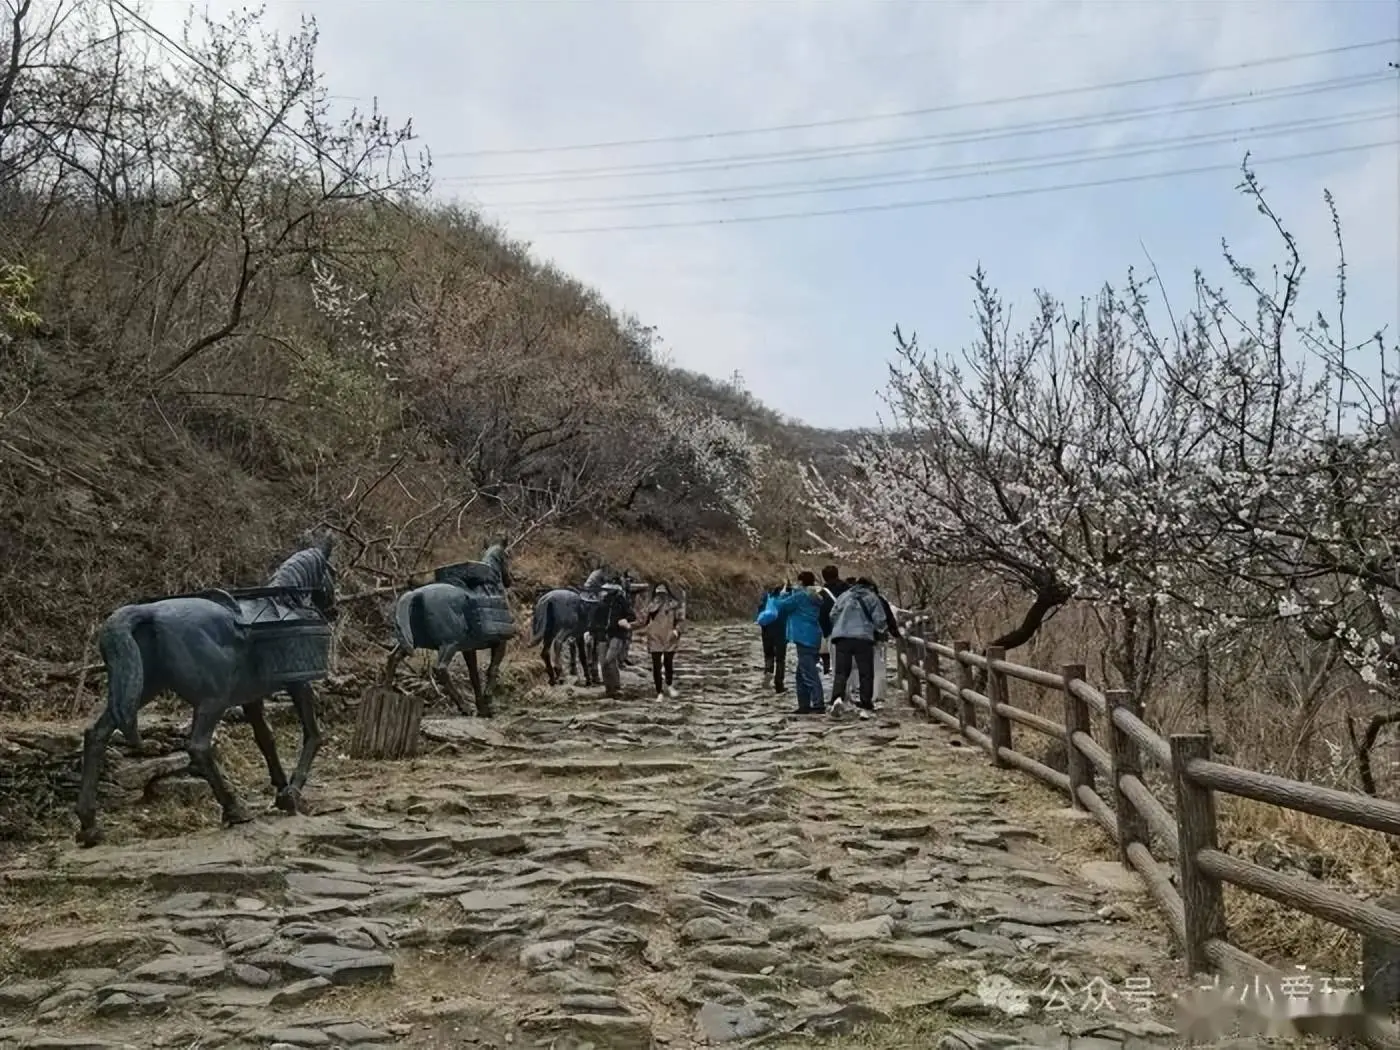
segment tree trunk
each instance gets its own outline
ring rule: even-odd
[[[416,757],[419,747],[419,729],[423,707],[421,699],[409,696],[381,686],[372,686],[363,692],[359,706],[355,731],[350,750],[351,758],[391,760]]]

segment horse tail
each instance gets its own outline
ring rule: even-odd
[[[111,614],[100,629],[98,643],[108,676],[107,712],[130,746],[139,748],[140,740],[137,717],[144,689],[144,663],[142,653],[134,635],[135,629],[148,621],[148,613],[141,606],[125,606]]]
[[[532,635],[530,647],[541,644],[545,636],[551,630],[553,618],[553,605],[547,592],[535,603],[532,616]]]
[[[416,646],[415,621],[421,618],[420,608],[422,596],[416,592],[410,592],[401,596],[395,606],[394,619],[394,636],[399,647],[411,652]]]

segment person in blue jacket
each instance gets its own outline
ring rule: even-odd
[[[822,630],[820,622],[821,600],[815,575],[807,570],[798,574],[798,587],[779,597],[775,604],[786,623],[786,640],[795,646],[797,660],[796,664],[795,685],[797,700],[796,715],[825,713],[823,692],[818,666],[818,653],[822,639]]]

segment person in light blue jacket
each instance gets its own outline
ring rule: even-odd
[[[824,698],[818,666],[818,652],[823,638],[820,620],[821,601],[815,575],[807,570],[798,574],[798,587],[777,598],[776,605],[786,624],[786,640],[795,646],[797,658],[795,681],[797,700],[796,715],[820,714],[825,712]]]
[[[837,718],[845,707],[848,683],[853,667],[859,670],[857,706],[860,717],[867,717],[873,709],[874,671],[874,654],[876,645],[883,643],[889,634],[889,625],[883,604],[871,581],[862,577],[839,596],[833,606],[830,619],[832,624],[831,641],[834,659],[834,671],[832,691],[832,715]]]

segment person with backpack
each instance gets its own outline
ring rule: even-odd
[[[784,682],[787,646],[785,614],[775,610],[775,614],[764,624],[760,624],[764,663],[763,681],[765,685],[771,680],[775,694],[782,694],[787,690]],[[772,586],[767,590],[759,613],[768,607],[770,601],[775,602],[791,589],[785,583],[783,586]]]
[[[822,633],[820,624],[821,592],[816,586],[815,574],[805,570],[798,574],[798,587],[776,598],[771,607],[785,619],[785,640],[794,645],[796,652],[795,688],[797,701],[796,715],[820,714],[826,711],[818,664],[818,651],[822,641]]]
[[[857,708],[861,718],[868,717],[873,708],[875,648],[888,638],[889,625],[883,605],[868,579],[861,577],[838,597],[833,606],[830,618],[832,623],[831,642],[834,660],[831,713],[838,717],[845,709],[848,684],[853,666],[859,669]]]

